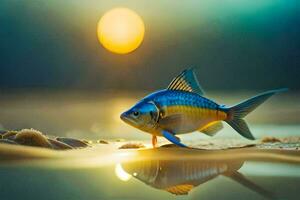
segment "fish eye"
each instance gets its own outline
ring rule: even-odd
[[[140,114],[138,113],[140,112],[137,111],[133,112],[134,117],[135,116],[138,116]]]

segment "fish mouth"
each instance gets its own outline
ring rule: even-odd
[[[125,122],[126,123],[130,124],[131,125],[136,125],[136,122],[132,119],[129,117],[128,116],[126,113],[126,112],[122,113],[120,116],[121,120]]]

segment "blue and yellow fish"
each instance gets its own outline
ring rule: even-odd
[[[243,118],[270,97],[276,93],[287,90],[285,89],[272,90],[260,94],[231,107],[220,105],[205,97],[204,93],[197,79],[193,69],[187,69],[177,76],[172,81],[166,89],[155,92],[147,96],[141,100],[135,105],[127,111],[121,114],[121,119],[125,122],[141,130],[152,134],[152,143],[155,148],[157,141],[157,136],[163,136],[171,142],[182,147],[186,147],[186,145],[182,144],[179,138],[174,135],[189,133],[197,130],[205,134],[212,136],[223,128],[222,121],[226,122],[241,135],[246,138],[253,140],[255,139],[252,134]]]

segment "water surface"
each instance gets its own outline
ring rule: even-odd
[[[0,161],[0,197],[5,200],[16,199],[74,200],[85,199],[105,199],[109,200],[126,199],[230,199],[298,199],[299,195],[300,175],[299,155],[298,151],[243,149],[220,151],[186,150],[174,148],[162,148],[154,150],[118,150],[119,143],[113,143],[107,146],[99,145],[86,149],[71,151],[53,151],[42,149],[21,147],[10,149],[5,147],[6,151],[2,151]],[[3,93],[0,102],[0,121],[2,129],[11,129],[34,128],[50,135],[90,139],[110,139],[123,138],[127,140],[136,140],[149,144],[151,136],[122,123],[118,115],[146,93],[119,93],[99,94],[86,92],[82,93],[61,93],[57,92],[17,93]],[[265,136],[274,136],[278,137],[299,136],[299,97],[295,95],[283,95],[275,96],[255,111],[247,118],[254,135],[258,138]],[[253,95],[255,92],[230,94],[216,93],[209,95],[221,103],[233,104]],[[226,126],[215,138],[242,138],[230,128]],[[210,140],[207,136],[195,132],[182,137],[182,141]],[[159,142],[166,142],[163,138]]]

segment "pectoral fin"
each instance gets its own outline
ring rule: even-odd
[[[223,125],[222,122],[218,121],[216,122],[214,122],[207,125],[201,129],[199,131],[209,136],[213,136],[219,131],[222,129],[223,129]]]
[[[183,147],[187,147],[187,146],[181,143],[178,138],[171,133],[165,130],[164,131],[163,129],[162,134],[166,139],[175,144],[178,146]]]

